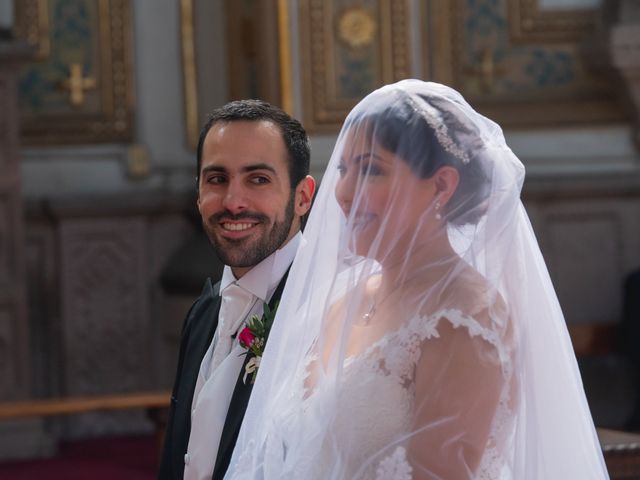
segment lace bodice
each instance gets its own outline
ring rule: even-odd
[[[415,370],[423,348],[428,348],[427,339],[439,337],[440,322],[447,321],[455,328],[464,328],[471,338],[477,337],[499,357],[505,379],[510,378],[510,364],[508,353],[496,329],[486,326],[456,310],[445,310],[433,315],[414,318],[401,328],[390,332],[359,354],[345,359],[343,373],[337,384],[332,387],[324,385],[309,392],[302,387],[310,366],[318,359],[313,355],[309,356],[292,395],[292,405],[299,405],[298,412],[283,412],[279,422],[286,425],[272,440],[270,458],[286,458],[278,478],[408,480],[412,479],[412,467],[407,454],[407,437],[413,427],[415,402]],[[504,388],[493,422],[489,440],[475,479],[504,479],[503,456],[496,450],[509,426],[509,388]],[[306,438],[306,434],[313,431],[317,420],[331,421],[332,427],[324,430],[327,434],[320,440]],[[323,414],[323,407],[333,401],[337,402],[336,418],[329,420]],[[343,459],[342,452],[349,452]]]
[[[415,391],[415,369],[424,348],[428,348],[427,339],[439,337],[440,322],[447,321],[455,328],[464,328],[470,336],[480,338],[494,349],[500,360],[505,378],[509,378],[511,374],[507,348],[503,344],[498,331],[490,326],[486,326],[457,310],[444,310],[428,317],[416,317],[399,329],[388,333],[361,353],[345,360],[343,376],[336,397],[340,407],[335,422],[335,429],[322,447],[324,460],[314,462],[310,478],[327,478],[327,463],[336,463],[335,455],[340,455],[340,449],[336,452],[334,447],[341,444],[350,445],[348,458],[339,459],[345,463],[342,472],[334,478],[354,479],[403,480],[412,478],[410,461],[408,460],[406,434],[411,431],[414,415]],[[509,389],[504,388],[492,426],[492,430],[484,456],[475,478],[482,479],[501,479],[503,467],[501,457],[496,450],[497,437],[503,438],[508,422]],[[310,405],[305,406],[306,414],[312,414],[314,400],[325,392],[304,392]],[[313,362],[316,358],[310,357],[308,362]]]

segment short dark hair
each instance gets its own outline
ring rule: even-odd
[[[198,186],[202,161],[202,152],[205,139],[210,129],[216,124],[237,121],[269,121],[276,125],[279,129],[288,152],[288,166],[291,188],[294,189],[299,183],[304,178],[309,174],[310,164],[310,149],[307,135],[301,123],[276,106],[262,100],[248,99],[230,102],[212,112],[201,130],[197,147],[197,171],[196,178]]]

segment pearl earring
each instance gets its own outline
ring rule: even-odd
[[[441,220],[442,217],[440,213],[439,212],[441,205],[439,200],[437,200],[435,206],[435,210],[436,212],[435,217],[437,220]]]

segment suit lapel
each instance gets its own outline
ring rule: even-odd
[[[194,304],[187,315],[181,337],[181,343],[175,383],[172,393],[169,417],[166,429],[166,437],[159,478],[177,478],[178,472],[182,472],[184,468],[184,454],[187,450],[191,424],[191,411],[193,395],[201,362],[216,329],[218,313],[220,306],[220,298],[218,294],[218,283],[214,287],[209,279],[205,283],[202,294]]]
[[[222,479],[228,467],[246,409],[251,393],[253,384],[249,383],[244,385],[243,379],[245,368],[250,358],[250,355],[246,355],[241,371],[236,383],[223,429],[219,448],[213,473],[213,480]]]
[[[250,359],[253,355],[247,354],[236,383],[223,429],[219,448],[212,477],[213,480],[222,480],[228,468],[230,461],[249,400],[253,386],[251,383],[245,384],[243,380],[246,366]],[[269,307],[274,310],[281,297],[288,275],[289,270],[287,270],[277,287],[269,303]]]

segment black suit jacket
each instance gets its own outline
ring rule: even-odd
[[[198,374],[202,360],[212,340],[217,326],[221,300],[219,293],[219,283],[213,285],[208,278],[200,296],[193,305],[188,313],[183,326],[177,371],[171,398],[171,402],[161,462],[158,476],[158,480],[174,480],[183,478],[184,466],[184,455],[187,450],[191,425],[191,413],[192,401]],[[244,367],[251,356],[247,355],[235,386],[222,434],[212,478],[214,480],[222,480],[229,464],[252,389],[252,384],[243,384]],[[286,282],[286,273],[269,302],[269,306],[273,309],[280,298]]]

